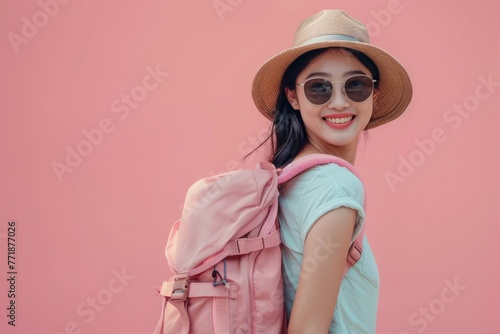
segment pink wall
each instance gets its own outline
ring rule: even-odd
[[[159,314],[160,302],[153,289],[168,273],[163,251],[169,229],[178,216],[186,189],[194,180],[211,173],[254,164],[256,158],[245,164],[241,159],[268,124],[255,109],[249,92],[254,73],[266,59],[290,45],[294,29],[304,17],[331,6],[332,1],[249,1],[235,0],[173,1],[136,1],[2,0],[0,19],[2,73],[0,92],[4,106],[0,114],[0,255],[0,276],[7,277],[8,221],[16,222],[16,327],[8,326],[9,287],[4,277],[0,286],[0,332],[5,333],[151,333]],[[356,162],[364,177],[369,195],[369,236],[378,261],[382,281],[378,333],[499,333],[500,286],[497,268],[500,230],[495,211],[500,192],[498,146],[500,86],[497,1],[445,1],[378,0],[369,2],[335,1],[335,5],[368,24],[373,42],[388,50],[405,64],[414,82],[414,101],[401,119],[372,131]],[[218,14],[213,4],[226,4],[226,11]]]

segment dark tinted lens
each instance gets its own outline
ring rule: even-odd
[[[332,89],[333,89],[332,85],[329,81],[322,79],[311,79],[305,83],[304,88],[305,94],[307,98],[311,103],[319,105],[323,104],[329,101],[332,94]]]
[[[345,92],[348,98],[355,102],[362,102],[366,100],[371,94],[373,89],[373,83],[372,79],[366,76],[355,76],[348,79],[345,83]]]

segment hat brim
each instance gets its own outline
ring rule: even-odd
[[[264,63],[255,76],[252,86],[252,97],[257,108],[265,117],[272,121],[274,116],[282,78],[286,70],[293,61],[303,54],[312,50],[333,47],[343,47],[360,51],[370,58],[376,65],[379,71],[379,80],[377,102],[377,108],[373,110],[373,114],[366,128],[367,129],[376,127],[393,120],[401,115],[410,103],[412,96],[412,84],[407,72],[404,68],[395,58],[385,51],[371,44],[353,41],[335,40],[337,41],[324,41],[306,45],[294,47],[281,52]]]

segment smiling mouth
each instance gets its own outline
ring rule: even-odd
[[[352,115],[351,116],[339,118],[323,118],[328,122],[334,124],[342,124],[350,122],[350,121],[356,116]]]

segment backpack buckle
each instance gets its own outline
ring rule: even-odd
[[[174,282],[171,295],[171,300],[179,300],[186,301],[188,297],[189,287],[189,275],[187,274],[179,274],[174,276]]]
[[[353,265],[354,265],[358,262],[361,257],[362,253],[362,247],[360,246],[355,242],[354,241],[349,250],[348,257],[348,261]]]

